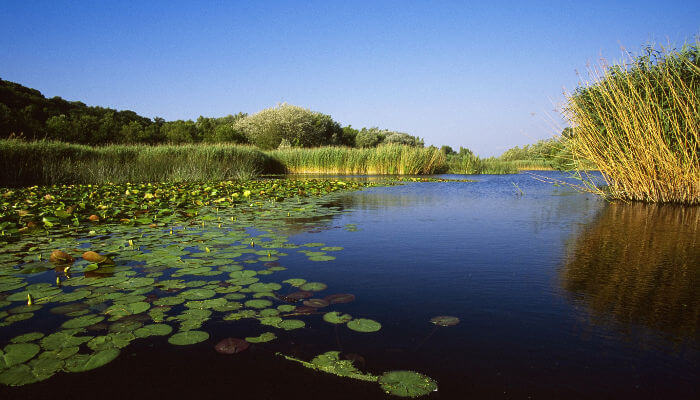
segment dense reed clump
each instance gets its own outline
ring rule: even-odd
[[[591,189],[611,199],[633,200],[651,202],[669,202],[685,204],[700,204],[700,46],[697,42],[692,46],[685,46],[680,50],[656,50],[648,48],[645,55],[632,58],[626,63],[591,71],[592,82],[584,84],[570,95],[564,113],[573,128],[573,134],[568,142],[574,159],[587,159],[594,163],[603,174],[608,184],[605,192],[591,184]]]
[[[384,145],[374,148],[361,149],[342,147],[322,147],[306,149],[294,148],[278,149],[268,153],[283,164],[288,172],[295,173],[346,174],[429,174],[443,172],[446,168],[445,154],[438,149],[431,147],[427,148],[396,145]]]
[[[220,180],[252,178],[262,173],[281,173],[283,169],[276,160],[254,147],[218,144],[214,145],[165,145],[155,146],[133,145],[114,145],[99,147],[45,141],[27,142],[16,140],[0,140],[0,186],[20,186],[71,183],[104,183]]]

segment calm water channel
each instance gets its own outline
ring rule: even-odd
[[[331,262],[311,262],[295,252],[279,261],[289,269],[275,273],[275,281],[299,277],[326,283],[333,292],[355,294],[356,300],[333,309],[382,322],[381,331],[367,335],[322,322],[321,315],[304,316],[308,329],[279,334],[279,340],[255,346],[236,356],[223,356],[212,351],[217,339],[240,335],[235,331],[259,324],[256,320],[232,325],[224,321],[208,322],[203,329],[211,333],[210,340],[192,346],[172,347],[164,337],[132,342],[115,361],[89,372],[56,375],[45,381],[16,388],[0,386],[1,398],[180,398],[184,397],[262,399],[363,399],[386,398],[376,384],[350,380],[312,371],[274,355],[278,351],[305,359],[333,349],[351,355],[363,371],[415,370],[436,379],[440,389],[426,398],[445,399],[488,398],[602,398],[697,399],[700,385],[700,209],[636,204],[610,204],[566,187],[543,183],[525,173],[516,175],[469,176],[478,182],[411,183],[401,186],[372,188],[335,197],[331,202],[345,212],[325,217],[285,222],[279,226],[292,243],[324,242],[326,246],[343,246]],[[429,320],[438,315],[457,316],[461,323],[450,327],[436,327]],[[566,174],[541,171],[541,175],[565,180]],[[0,341],[6,339],[0,327]]]

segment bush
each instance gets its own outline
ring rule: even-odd
[[[247,135],[251,142],[262,149],[276,149],[285,138],[293,147],[314,147],[335,144],[339,142],[342,135],[342,130],[339,124],[332,120],[330,116],[292,105],[284,104],[275,107],[266,109],[241,119],[234,123],[234,127]]]

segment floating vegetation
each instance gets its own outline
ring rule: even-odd
[[[340,359],[340,351],[331,351],[318,355],[309,362],[290,356],[277,353],[288,360],[296,362],[308,368],[342,377],[371,382],[377,382],[386,393],[401,397],[409,397],[413,398],[422,396],[438,390],[438,386],[436,382],[430,378],[422,374],[412,371],[390,371],[378,376],[368,373],[364,373],[357,368],[352,360]]]
[[[219,342],[215,345],[215,349],[218,353],[223,354],[236,354],[244,351],[248,349],[251,344],[245,340],[236,338],[225,338]]]
[[[379,331],[381,329],[381,325],[379,322],[369,319],[365,319],[359,318],[361,319],[355,319],[348,322],[347,325],[348,328],[355,331],[360,332],[366,333]]]
[[[431,318],[430,322],[436,325],[446,327],[457,325],[460,321],[459,318],[451,316],[437,316],[432,318]]]
[[[347,324],[348,328],[360,332],[377,332],[382,324],[368,319],[353,319],[350,315],[333,310],[334,305],[355,301],[355,295],[344,293],[320,295],[329,285],[300,278],[274,280],[275,273],[288,269],[280,261],[296,248],[312,261],[332,261],[327,252],[340,252],[344,248],[320,243],[290,243],[284,232],[288,221],[340,214],[340,209],[324,206],[329,201],[305,196],[359,188],[366,184],[341,185],[334,181],[279,181],[270,180],[244,183],[71,186],[18,189],[0,198],[0,240],[6,241],[0,250],[0,326],[8,327],[14,338],[0,337],[0,384],[16,386],[42,381],[62,372],[80,372],[98,368],[116,359],[132,342],[160,336],[176,347],[208,342],[208,323],[233,324],[242,319],[258,323],[260,330],[246,326],[245,339],[226,338],[215,345],[217,351],[232,355],[245,350],[252,343],[267,347],[314,324]],[[375,381],[379,378],[356,370],[349,360],[339,360],[337,353],[315,358],[315,368],[338,375]]]
[[[425,395],[438,390],[438,386],[436,382],[430,378],[417,372],[409,371],[390,371],[379,377],[378,382],[384,391],[389,394],[404,397],[417,397]]]

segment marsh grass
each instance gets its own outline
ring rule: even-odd
[[[603,66],[591,71],[591,82],[585,83],[569,96],[564,113],[573,128],[573,134],[568,143],[574,159],[590,159],[602,173],[608,185],[604,191],[589,181],[590,189],[608,198],[652,202],[668,202],[695,205],[700,204],[700,161],[698,157],[700,146],[700,50],[697,41],[694,46],[686,46],[679,51],[656,50],[648,49],[645,55],[629,59],[627,63],[609,67]]]
[[[157,146],[117,145],[94,147],[56,142],[25,142],[17,140],[1,140],[0,145],[0,185],[14,187],[20,186],[71,183],[103,183],[226,180],[231,179],[248,179],[263,173],[280,173],[284,170],[279,163],[263,152],[253,147],[232,145],[163,145]]]
[[[304,149],[300,148],[279,149],[267,153],[282,163],[290,173],[339,174],[408,174],[412,175],[444,172],[447,167],[444,153],[435,148],[426,148],[395,145],[384,145],[374,148],[361,149],[342,147],[324,147]]]

